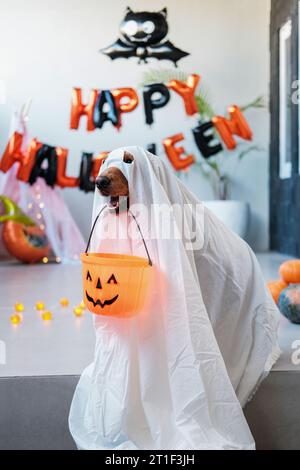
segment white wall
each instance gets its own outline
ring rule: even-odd
[[[123,128],[119,134],[108,122],[103,129],[87,134],[83,121],[79,131],[69,131],[69,123],[70,101],[72,87],[77,86],[87,91],[91,88],[136,87],[146,67],[173,67],[170,62],[154,62],[150,65],[137,65],[136,59],[111,61],[105,56],[99,53],[97,49],[108,45],[117,38],[119,23],[128,4],[135,10],[158,10],[167,5],[170,30],[169,37],[177,46],[192,54],[178,63],[181,69],[193,73],[199,73],[210,92],[210,97],[217,112],[223,114],[226,106],[234,103],[243,104],[260,94],[268,95],[269,65],[268,42],[269,10],[269,0],[187,0],[183,2],[167,0],[110,0],[1,0],[0,57],[0,79],[5,80],[7,88],[7,104],[0,106],[0,152],[5,148],[13,105],[19,106],[29,97],[33,98],[30,120],[30,133],[44,142],[70,148],[68,173],[78,175],[81,150],[96,152],[127,144],[145,145],[151,142],[161,142],[163,138],[182,131],[186,135],[185,149],[197,153],[190,133],[196,119],[186,117],[180,98],[173,95],[169,106],[155,112],[155,124],[151,127],[144,125],[144,112],[142,103],[134,113],[123,115]],[[269,117],[267,111],[252,111],[247,115],[257,143],[265,147],[265,152],[251,155],[240,165],[236,178],[232,197],[250,201],[252,209],[252,223],[248,241],[258,250],[265,250],[268,246],[268,155]],[[86,195],[76,189],[64,189],[64,195],[79,226],[85,235],[89,229],[92,195]],[[191,170],[185,178],[186,184],[202,199],[212,199],[211,189],[196,170]]]

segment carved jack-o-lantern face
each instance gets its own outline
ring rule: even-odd
[[[93,279],[89,270],[87,270],[86,275],[87,287],[85,292],[86,298],[88,302],[92,303],[94,307],[99,306],[103,309],[106,306],[112,305],[118,298],[120,294],[115,293],[115,289],[109,289],[108,286],[114,286],[118,285],[117,280],[113,272],[107,280],[102,279],[102,281],[98,275],[95,279]],[[105,293],[111,292],[112,296],[106,299],[102,298],[103,287],[102,282],[106,282]],[[90,282],[90,288],[88,291],[88,285]]]
[[[153,271],[147,259],[130,255],[107,253],[85,253],[80,255],[83,263],[82,277],[84,301],[86,306],[89,311],[96,315],[100,315],[124,318],[135,316],[140,312],[145,303],[147,287],[152,278]]]

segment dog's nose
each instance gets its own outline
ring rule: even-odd
[[[99,191],[103,191],[107,190],[111,182],[109,178],[105,176],[101,176],[96,179],[96,185]]]

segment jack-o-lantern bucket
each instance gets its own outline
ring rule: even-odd
[[[100,214],[104,210],[106,206],[104,206],[95,220],[89,239],[85,253],[81,254],[82,267],[83,291],[84,302],[89,311],[95,314],[100,315],[119,317],[131,317],[137,315],[141,310],[145,303],[148,288],[153,270],[152,264],[146,244],[138,224],[137,226],[141,235],[148,258],[139,257],[130,255],[107,253],[88,253],[91,237]],[[137,223],[134,215],[129,211],[131,215]]]

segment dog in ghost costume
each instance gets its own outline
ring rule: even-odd
[[[93,221],[106,205],[106,216],[97,224],[90,251],[124,253],[145,256],[144,246],[139,237],[128,229],[132,221],[129,213],[133,213],[140,226],[153,263],[154,279],[146,308],[135,317],[126,319],[101,315],[94,316],[96,343],[94,361],[84,371],[77,386],[70,409],[69,426],[78,448],[127,450],[146,449],[254,449],[255,445],[242,410],[280,355],[277,339],[277,309],[265,286],[256,258],[247,244],[223,225],[218,219],[197,200],[166,166],[162,160],[139,147],[126,147],[111,152],[102,165],[96,182]],[[118,230],[114,234],[117,220]]]

